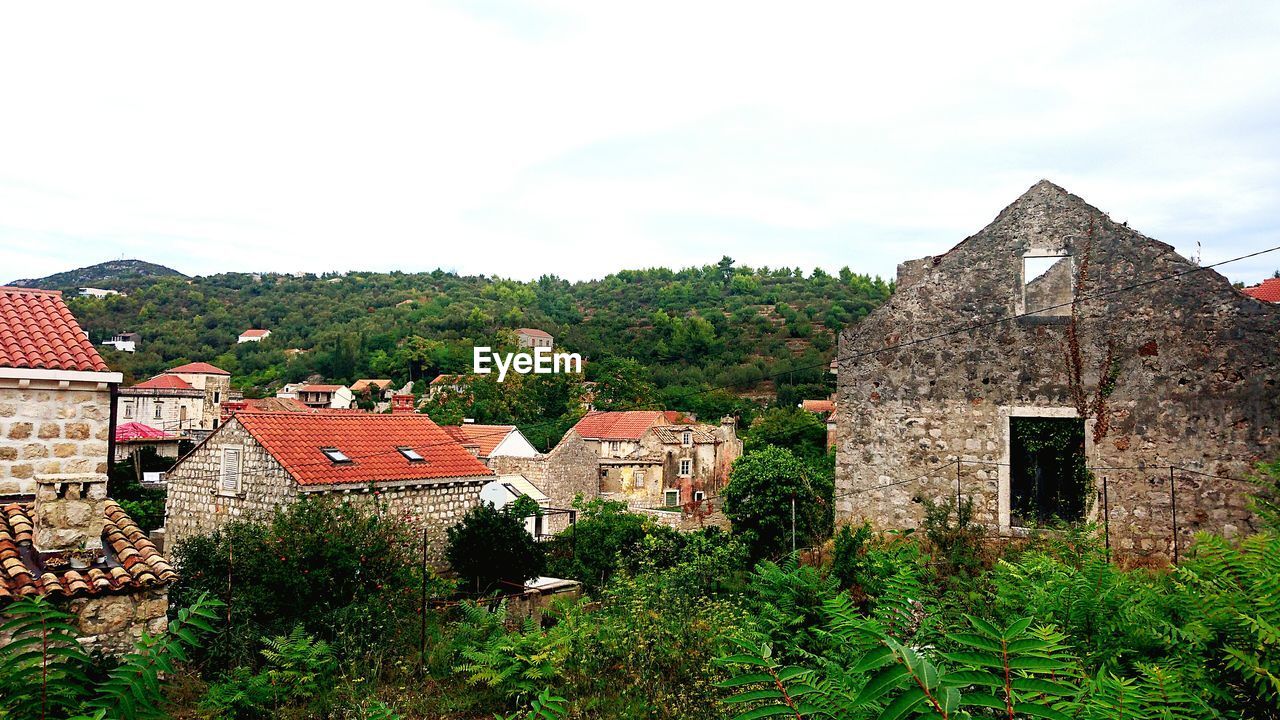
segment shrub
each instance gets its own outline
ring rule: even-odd
[[[768,446],[747,454],[734,461],[730,475],[730,480],[723,492],[725,514],[733,524],[733,531],[746,544],[753,559],[778,557],[791,550],[793,542],[799,548],[821,541],[830,535],[833,522],[833,499],[834,487],[829,477],[815,473],[791,452],[783,448]],[[795,510],[794,534],[791,520],[793,501]]]
[[[261,637],[287,634],[297,625],[333,644],[340,657],[391,644],[399,631],[413,632],[416,640],[416,624],[408,620],[416,616],[423,579],[418,533],[399,519],[385,517],[374,507],[306,500],[277,510],[268,523],[232,522],[206,535],[195,536],[180,543],[173,553],[183,573],[170,594],[179,604],[204,591],[228,598],[229,626],[202,649],[202,658],[209,661],[208,669],[216,671],[239,665],[256,666],[260,660],[256,649]]]
[[[587,502],[575,501],[581,515],[575,524],[555,538],[547,570],[551,575],[580,581],[588,592],[598,592],[622,566],[638,553],[645,538],[655,531],[656,524],[646,516],[627,511],[625,503],[597,499]]]
[[[449,564],[467,586],[479,593],[488,593],[496,590],[522,588],[525,582],[542,574],[546,564],[544,550],[525,527],[525,520],[537,506],[530,508],[526,503],[516,502],[500,510],[488,503],[482,502],[467,513],[460,522],[447,530],[448,541],[445,552]]]

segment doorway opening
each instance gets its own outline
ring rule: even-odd
[[[1013,526],[1022,527],[1040,526],[1060,522],[1077,522],[1085,517],[1090,478],[1085,459],[1085,423],[1082,418],[1010,417],[1010,521]]]

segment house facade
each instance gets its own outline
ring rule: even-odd
[[[199,438],[217,428],[221,420],[221,404],[231,400],[230,373],[208,363],[196,362],[175,367],[146,381],[120,390],[117,399],[117,414],[122,422],[141,422],[169,433],[193,435]]]
[[[840,522],[870,521],[881,528],[919,527],[926,502],[973,501],[974,519],[992,535],[1019,536],[1059,521],[1097,523],[1113,553],[1132,562],[1156,564],[1176,558],[1198,529],[1231,535],[1251,527],[1246,477],[1255,463],[1280,454],[1277,338],[1280,308],[1243,294],[1212,269],[1200,269],[1164,244],[1144,236],[1049,182],[1038,183],[1004,210],[991,224],[945,253],[900,265],[897,289],[890,301],[842,333],[838,354],[836,510]]]
[[[238,336],[237,344],[242,344],[248,342],[260,342],[271,335],[271,331],[266,329],[248,329]]]
[[[113,423],[111,395],[122,379],[121,374],[110,370],[67,307],[60,292],[0,286],[0,498],[29,497],[35,493],[37,476],[66,474],[102,476],[105,482]]]
[[[552,335],[541,330],[532,328],[518,328],[516,332],[519,347],[531,349],[541,347],[554,348],[554,339]]]
[[[296,387],[296,398],[309,408],[320,409],[348,409],[352,407],[354,396],[350,389],[343,385],[321,384],[303,384]]]
[[[480,489],[493,478],[494,472],[460,446],[424,414],[384,415],[357,413],[267,413],[240,411],[167,472],[166,542],[177,543],[196,534],[207,533],[234,519],[266,518],[277,508],[308,496],[340,502],[372,502],[375,498],[397,515],[428,531],[430,549],[437,560],[443,551],[446,529],[479,502]]]
[[[639,438],[636,449],[624,457],[607,457],[600,460],[600,495],[640,507],[676,507],[713,498],[727,483],[732,462],[742,455],[742,442],[737,436],[733,418],[724,418],[720,426],[694,423],[653,425]]]

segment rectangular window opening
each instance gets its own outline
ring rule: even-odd
[[[692,446],[693,442],[693,433],[690,431],[685,431],[682,435],[682,445],[687,447]]]
[[[327,447],[325,448],[321,448],[321,452],[332,462],[335,464],[351,464],[353,461],[339,449],[332,447]]]
[[[1017,527],[1045,526],[1060,522],[1076,522],[1084,519],[1091,481],[1085,458],[1085,423],[1081,418],[1011,417],[1009,430],[1010,454],[1010,523]]]
[[[240,486],[241,464],[241,448],[224,448],[222,453],[221,466],[220,490],[225,493],[234,493],[239,492]]]
[[[666,507],[674,507],[679,505],[680,490],[671,489],[664,491],[664,503]]]
[[[403,446],[397,448],[401,455],[411,462],[426,462],[423,456],[411,447]]]
[[[1073,259],[1068,255],[1023,256],[1023,287],[1024,313],[1045,317],[1064,317],[1070,315],[1075,283]]]
[[[682,476],[687,476],[691,474],[691,459],[681,459],[679,463],[679,474]]]

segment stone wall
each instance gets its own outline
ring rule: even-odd
[[[307,495],[328,501],[358,504],[371,509],[378,509],[401,519],[419,530],[427,528],[428,557],[433,563],[442,564],[447,540],[446,529],[460,522],[466,513],[479,504],[481,488],[494,478],[486,477],[473,480],[435,481],[401,487],[384,487],[374,492],[362,491],[326,491],[306,490]]]
[[[550,453],[529,457],[510,457],[502,456],[490,458],[489,465],[497,475],[519,474],[524,476],[550,498],[552,507],[571,508],[576,497],[581,496],[589,501],[599,493],[599,448],[584,440],[571,429]]]
[[[1026,416],[1076,417],[1075,389],[1093,398],[1109,343],[1113,348],[1117,382],[1107,401],[1107,431],[1094,443],[1094,418],[1086,422],[1086,463],[1096,468],[1087,518],[1108,526],[1113,549],[1131,562],[1154,563],[1170,558],[1175,547],[1169,465],[1186,469],[1174,471],[1179,547],[1186,548],[1195,529],[1230,534],[1251,528],[1245,485],[1226,478],[1244,478],[1255,462],[1280,455],[1277,334],[1280,330],[1280,308],[1241,295],[1217,272],[1205,271],[1085,301],[1077,328],[1085,379],[1077,386],[1068,370],[1070,319],[1029,317],[915,343],[956,328],[1013,316],[1023,307],[1022,256],[1031,251],[1090,257],[1089,292],[1105,291],[1195,268],[1167,246],[1116,222],[1053,184],[1040,183],[1004,211],[987,228],[912,272],[920,277],[900,288],[890,302],[844,332],[840,342],[837,408],[837,517],[844,523],[866,519],[884,528],[916,527],[923,517],[922,501],[961,494],[974,498],[978,520],[993,533],[1017,535],[1009,516],[1009,417]]]
[[[106,473],[111,407],[110,391],[107,386],[94,383],[72,382],[65,388],[60,387],[58,381],[30,380],[28,387],[18,387],[19,380],[0,378],[0,495],[29,495],[35,492],[35,474],[61,474]]]
[[[72,614],[80,644],[88,652],[117,657],[131,651],[144,632],[155,634],[164,632],[168,628],[167,612],[168,608],[167,589],[162,588],[122,594],[113,594],[90,597],[56,600],[54,604],[60,609]],[[9,643],[14,637],[10,634],[0,632],[0,648]],[[6,614],[0,608],[0,618],[8,619]]]
[[[269,517],[277,506],[296,501],[298,492],[295,482],[279,463],[233,418],[167,473],[166,542],[171,548],[192,535],[207,533],[234,519],[261,520]],[[229,447],[242,449],[241,483],[239,492],[227,493],[220,489],[221,469],[223,450]]]

